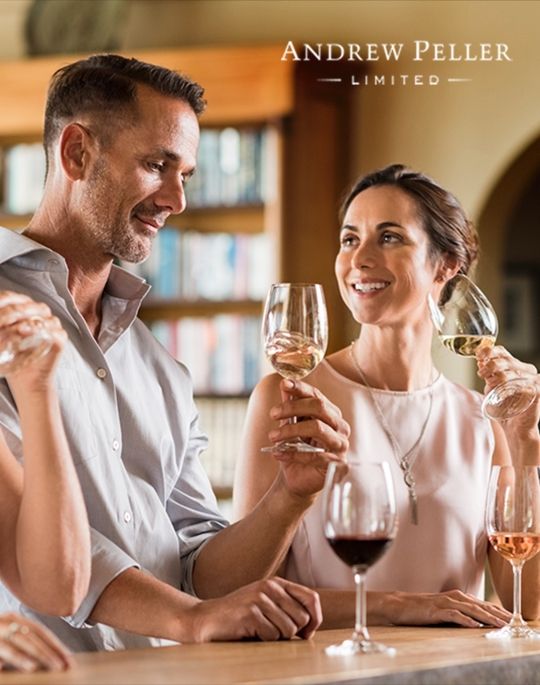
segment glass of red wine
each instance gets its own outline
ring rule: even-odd
[[[324,534],[332,549],[341,560],[352,568],[356,590],[355,622],[354,631],[351,638],[326,648],[327,653],[333,655],[348,655],[362,653],[378,653],[395,654],[395,649],[371,640],[366,623],[366,602],[365,579],[367,570],[382,556],[393,540],[397,531],[397,518],[393,483],[389,463],[350,461],[331,463],[328,469],[323,493],[324,521]]]
[[[509,623],[502,628],[486,633],[486,637],[492,639],[540,639],[540,633],[529,626],[521,615],[521,573],[525,562],[533,558],[540,550],[540,466],[493,466],[490,477],[486,508],[486,527],[489,540],[495,550],[512,565],[513,577],[513,614]]]

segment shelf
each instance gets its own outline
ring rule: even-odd
[[[186,317],[209,317],[221,314],[233,314],[253,316],[257,316],[262,313],[263,303],[259,301],[245,300],[214,301],[210,300],[185,301],[175,300],[149,300],[145,301],[141,314],[141,318],[148,322]]]
[[[188,208],[184,214],[178,215],[171,215],[167,221],[167,225],[177,227],[183,230],[191,230],[199,232],[224,232],[244,234],[260,233],[264,231],[264,207],[261,203],[256,205],[236,205],[213,207],[198,207]]]
[[[204,85],[208,107],[201,120],[203,125],[217,126],[256,123],[277,119],[289,113],[293,107],[292,73],[295,65],[290,61],[281,61],[282,45],[271,46],[179,49],[149,51],[135,50],[126,55],[164,66],[183,73]],[[43,123],[43,109],[50,77],[58,69],[86,55],[71,54],[19,60],[3,60],[0,81],[0,134],[3,146],[9,142],[35,141],[40,139]]]
[[[171,215],[167,221],[167,226],[176,227],[182,230],[189,230],[203,233],[222,232],[244,234],[263,233],[265,224],[264,207],[261,203],[256,205],[236,205],[213,207],[196,207],[188,209],[183,215]],[[32,215],[28,214],[18,215],[0,212],[0,225],[14,230],[22,229],[28,225]]]
[[[28,214],[18,215],[0,212],[0,226],[2,226],[14,230],[22,230],[28,225],[31,218],[31,215]]]

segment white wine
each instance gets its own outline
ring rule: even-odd
[[[440,338],[442,345],[453,352],[462,356],[466,356],[471,357],[475,356],[477,350],[481,347],[490,347],[494,345],[495,341],[495,336],[483,335],[441,335]]]
[[[299,380],[309,374],[321,360],[324,352],[322,347],[318,345],[311,339],[296,333],[291,333],[284,331],[278,331],[265,346],[265,352],[275,370],[283,377],[295,380]]]

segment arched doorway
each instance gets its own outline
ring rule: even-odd
[[[479,282],[500,315],[501,331],[501,342],[505,343],[509,350],[525,361],[531,361],[540,367],[540,134],[521,151],[503,173],[489,194],[478,220],[482,249],[479,274]]]

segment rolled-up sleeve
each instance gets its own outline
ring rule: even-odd
[[[88,592],[75,614],[63,619],[74,628],[88,627],[94,624],[88,619],[96,603],[104,590],[116,577],[129,568],[140,568],[139,564],[110,540],[97,531],[90,528],[91,538],[92,566],[91,580]]]
[[[190,427],[190,437],[181,472],[167,502],[167,512],[180,540],[181,580],[181,589],[190,594],[195,595],[193,584],[193,572],[196,560],[206,543],[217,533],[230,524],[221,514],[209,480],[200,461],[200,454],[207,447],[208,439],[199,427],[198,415],[195,415]]]

